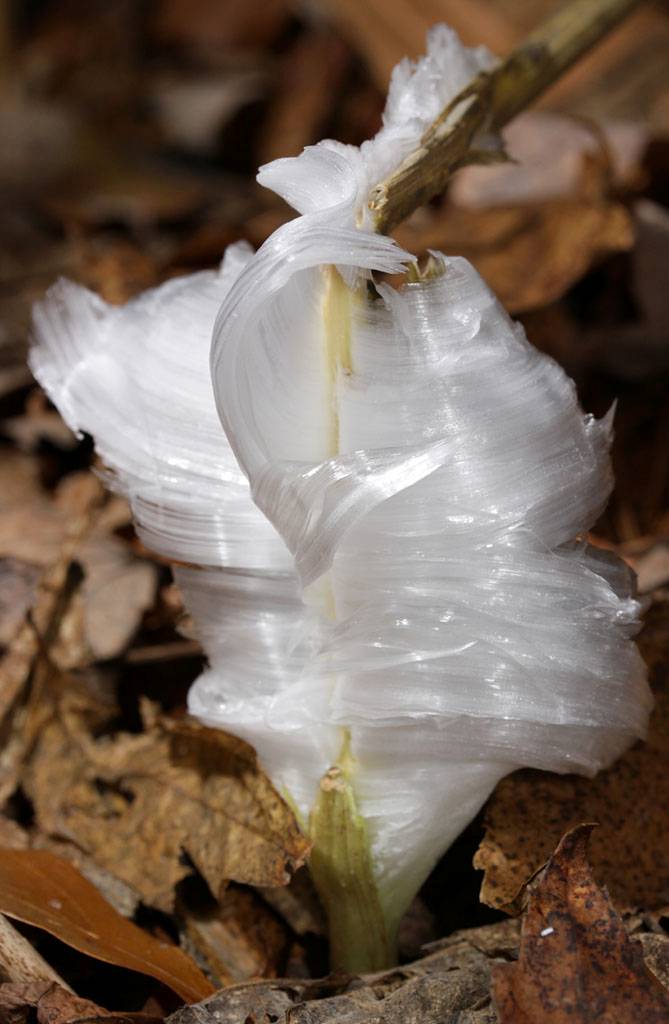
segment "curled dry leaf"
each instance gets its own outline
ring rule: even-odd
[[[586,819],[600,824],[591,841],[590,859],[597,882],[605,885],[618,905],[652,908],[666,904],[669,893],[669,663],[669,600],[659,598],[648,610],[639,644],[650,671],[656,702],[647,743],[638,743],[614,765],[591,780],[573,776],[560,776],[534,771],[520,771],[501,781],[487,807],[485,836],[475,856],[475,866],[485,871],[481,894],[482,901],[496,908],[514,909],[526,879],[543,865],[563,832]]]
[[[148,904],[170,912],[176,884],[191,872],[184,851],[206,880],[214,896],[219,897],[228,879],[261,886],[286,885],[293,870],[304,862],[310,845],[300,832],[292,812],[258,766],[254,751],[245,743],[222,732],[185,721],[156,720],[141,735],[123,733],[94,739],[88,730],[85,707],[64,700],[57,715],[42,729],[23,785],[35,806],[37,824],[47,834],[68,838],[90,854],[98,864],[128,884]]]
[[[633,1024],[662,1024],[669,1019],[669,993],[645,965],[641,945],[628,936],[606,893],[595,885],[587,860],[587,844],[593,825],[580,825],[563,838],[532,893],[521,931],[520,957],[518,963],[494,965],[492,972],[492,991],[501,1024]]]
[[[44,850],[17,850],[0,850],[0,910],[9,916],[44,929],[65,943],[92,957],[148,975],[163,983],[187,1001],[202,999],[212,992],[213,988],[193,961],[177,947],[159,941],[120,915],[72,865]]]

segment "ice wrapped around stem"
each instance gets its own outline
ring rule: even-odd
[[[466,260],[435,256],[429,273],[421,274],[391,240],[371,233],[365,208],[369,190],[412,151],[428,123],[491,59],[485,50],[466,50],[443,25],[430,33],[427,56],[414,67],[404,61],[393,74],[383,129],[360,149],[327,142],[262,169],[259,180],[287,198],[302,215],[276,232],[255,255],[244,244],[229,249],[221,270],[176,279],[116,308],[79,286],[60,281],[36,308],[32,369],[73,429],[91,433],[114,486],[128,495],[143,542],[176,562],[175,573],[206,650],[210,666],[190,689],[191,712],[252,742],[276,786],[288,796],[316,841],[335,945],[345,951],[379,910],[378,956],[389,958],[399,917],[433,864],[477,811],[499,778],[519,765],[591,774],[614,759],[644,728],[651,702],[634,641],[639,611],[625,566],[578,539],[596,518],[610,491],[609,420],[597,421],[579,411],[573,385],[554,362],[534,350]],[[401,290],[368,286],[373,272],[398,272],[409,263],[409,280]],[[373,950],[353,950],[348,966],[381,966]],[[323,808],[340,791],[344,795],[327,828]],[[339,835],[350,842],[351,856],[329,848]],[[354,913],[370,893],[371,918]]]
[[[396,271],[411,258],[367,227],[365,199],[391,163],[399,163],[449,97],[439,90],[448,79],[451,97],[488,61],[484,52],[465,51],[447,29],[432,32],[426,57],[414,71],[402,64],[392,81],[384,128],[359,150],[327,142],[262,169],[258,178],[296,206],[302,216],[276,231],[241,272],[218,313],[212,350],[212,375],[219,414],[255,499],[292,551],[305,602],[320,618],[318,646],[289,692],[269,712],[279,729],[294,724],[294,708],[315,727],[340,727],[347,777],[370,838],[373,874],[389,932],[435,861],[478,810],[499,778],[519,765],[594,774],[644,732],[651,702],[643,664],[631,639],[638,629],[639,610],[626,566],[580,539],[604,508],[612,483],[609,455],[611,416],[598,421],[579,410],[574,385],[556,363],[532,347],[470,264],[435,253],[427,274],[413,268],[403,289],[369,288],[370,271]]]

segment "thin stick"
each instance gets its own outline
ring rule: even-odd
[[[418,148],[410,154],[395,172],[373,189],[369,204],[376,230],[385,234],[416,209],[444,190],[451,174],[466,163],[485,161],[485,154],[473,150],[472,141],[478,132],[486,130],[497,131],[525,108],[638,5],[639,0],[574,0],[530,35],[510,56],[491,71],[479,75],[439,116],[427,129]]]

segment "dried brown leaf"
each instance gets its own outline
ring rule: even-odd
[[[58,716],[42,730],[24,785],[35,806],[38,825],[47,834],[69,838],[91,855],[98,864],[131,886],[146,903],[168,911],[173,907],[174,886],[191,871],[182,854],[187,853],[216,896],[220,895],[228,880],[260,885],[286,885],[292,871],[304,861],[310,847],[300,832],[292,813],[258,766],[254,751],[247,744],[222,732],[185,721],[158,720],[144,734],[119,734],[94,740],[87,729],[85,709],[64,703]]]
[[[660,1024],[669,1020],[669,993],[645,965],[641,945],[628,936],[606,893],[595,885],[587,860],[587,844],[593,825],[580,825],[563,838],[532,893],[522,929],[519,962],[494,965],[492,973],[492,989],[501,1024],[590,1024],[595,1020],[604,1024]]]
[[[0,913],[0,977],[3,981],[24,984],[55,982],[65,988],[69,987],[4,915]]]
[[[606,885],[617,905],[651,908],[665,904],[669,895],[669,762],[669,664],[667,657],[669,634],[669,601],[659,600],[649,609],[639,643],[650,669],[656,697],[648,742],[637,744],[608,770],[600,773],[592,780],[525,770],[503,779],[497,788],[486,810],[486,833],[475,857],[475,866],[485,871],[481,894],[482,901],[497,908],[513,908],[526,879],[545,863],[562,833],[584,820],[600,822],[591,842],[590,859],[598,883]]]
[[[220,902],[198,912],[180,908],[185,924],[187,937],[221,983],[229,984],[259,977],[276,977],[279,973],[279,965],[284,962],[290,938],[288,930],[251,890],[231,886],[223,895]]]
[[[634,239],[631,217],[620,203],[603,201],[561,200],[541,204],[480,210],[466,209],[447,204],[436,218],[424,211],[398,229],[395,234],[400,244],[411,251],[421,253],[433,248],[464,256],[471,261],[510,312],[519,312],[541,307],[559,298],[601,258],[611,253],[630,249]]]
[[[25,985],[13,984],[0,984],[0,1020],[5,1024],[27,1024],[34,1021],[38,1024],[120,1024],[161,1024],[162,1018],[142,1013],[121,1013],[105,1010],[89,1000],[83,999],[54,983],[34,983]]]
[[[217,52],[229,50],[234,51],[268,46],[284,27],[291,14],[291,5],[285,0],[247,0],[243,5],[233,0],[161,0],[152,9],[153,14],[151,26],[156,36],[173,44],[180,44],[185,47],[215,48]]]
[[[214,990],[193,961],[177,947],[160,942],[120,915],[71,864],[46,851],[0,849],[0,911],[12,917],[43,929],[67,944],[92,957],[148,975],[165,984],[187,1001],[194,1001],[205,997]]]
[[[39,581],[42,575],[40,568],[25,561],[11,557],[0,557],[0,646],[7,646],[16,634],[22,623],[26,613],[35,600]]]
[[[300,37],[285,56],[276,79],[276,84],[258,151],[258,162],[262,164],[278,158],[298,155],[304,147],[318,141],[320,130],[333,107],[350,63],[350,52],[340,40],[325,32],[311,31]]]
[[[168,1024],[259,1024],[273,1021],[277,1024],[328,1024],[341,1021],[352,1024],[500,1024],[490,998],[490,976],[496,965],[517,960],[520,927],[518,920],[505,920],[491,925],[459,931],[427,948],[423,958],[386,972],[353,979],[340,975],[317,981],[306,981],[302,978],[252,982],[231,986],[198,1005],[181,1008],[169,1018]],[[657,940],[649,948],[649,964],[669,955],[669,939],[664,935],[645,935],[641,938]],[[544,1024],[540,1016],[535,1024]]]
[[[15,595],[22,579],[29,582],[39,566],[46,570],[58,560],[65,544],[70,555],[75,553],[87,576],[82,589],[80,614],[83,632],[81,649],[74,651],[67,665],[72,668],[86,660],[112,658],[123,651],[136,629],[144,612],[153,602],[157,578],[155,565],[149,561],[137,559],[124,542],[110,534],[116,521],[109,515],[97,515],[104,498],[100,484],[91,473],[67,477],[52,499],[40,486],[36,459],[14,451],[3,462],[0,472],[0,558],[9,572],[4,583]],[[89,517],[79,530],[72,532],[83,512]],[[118,516],[119,503],[113,499],[109,504]]]
[[[35,604],[28,619],[17,635],[0,664],[0,802],[4,802],[15,789],[24,761],[31,749],[44,721],[50,714],[51,703],[48,698],[43,699],[56,670],[52,662],[57,645],[68,650],[78,641],[78,632],[75,625],[74,634],[63,643],[71,624],[73,599],[81,581],[81,571],[77,564],[69,561],[67,557],[44,575]]]
[[[140,901],[138,895],[131,887],[103,868],[89,855],[83,851],[75,844],[66,840],[53,838],[44,834],[35,827],[27,838],[31,841],[19,845],[15,842],[9,843],[3,841],[2,831],[0,829],[0,846],[10,846],[15,849],[29,847],[35,849],[46,850],[60,858],[69,861],[101,894],[123,917],[133,918]]]
[[[635,555],[627,555],[626,559],[633,567],[637,575],[637,582],[639,593],[645,594],[669,583],[669,545],[666,541],[662,540],[657,543],[653,543]]]
[[[517,935],[510,938],[507,922],[484,929],[459,932],[445,940],[441,948],[419,961],[353,981],[345,975],[336,975],[320,981],[306,981],[300,978],[240,984],[223,990],[201,1004],[179,1010],[169,1018],[169,1024],[233,1024],[274,1021],[278,1024],[331,1024],[341,1021],[347,1024],[440,1024],[456,1020],[465,1024],[496,1024],[496,1016],[490,1004],[489,991],[491,957],[517,949]]]
[[[392,67],[405,56],[416,58],[424,53],[425,33],[436,22],[442,21],[454,27],[466,45],[486,44],[496,55],[505,56],[556,7],[555,3],[505,3],[501,0],[394,0],[328,0],[329,10],[341,29],[354,44],[368,64],[380,91],[386,92]],[[666,82],[666,51],[669,38],[669,19],[665,10],[655,5],[642,5],[602,42],[567,71],[539,101],[539,107],[567,111],[596,119],[639,120],[650,122],[659,134],[667,128]]]
[[[357,47],[367,61],[380,91],[386,93],[391,72],[395,65],[405,57],[417,58],[424,53],[426,33],[435,22],[444,21],[454,28],[468,45],[487,44],[494,50],[508,51],[518,42],[520,35],[494,5],[483,0],[442,0],[436,5],[433,0],[335,0],[328,0],[328,8],[342,30]]]

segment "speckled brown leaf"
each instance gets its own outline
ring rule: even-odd
[[[648,612],[639,644],[649,667],[657,702],[647,743],[638,743],[614,765],[591,780],[575,776],[559,776],[525,769],[501,781],[486,810],[486,833],[475,858],[475,866],[485,871],[481,894],[482,901],[497,908],[511,909],[527,878],[546,862],[562,833],[584,820],[601,824],[593,836],[589,856],[597,882],[605,884],[618,906],[658,907],[669,902],[669,616],[669,600],[659,598]]]
[[[259,768],[253,750],[247,744],[222,732],[185,721],[156,720],[141,734],[122,733],[94,740],[87,729],[85,711],[64,701],[57,716],[42,730],[24,784],[35,806],[38,825],[47,834],[68,838],[86,851],[101,866],[131,886],[147,904],[171,911],[176,884],[192,871],[183,853],[187,854],[218,897],[229,880],[264,886],[286,884],[293,869],[304,861],[309,847],[288,807]]]
[[[662,1024],[669,1019],[669,993],[645,965],[641,945],[629,937],[607,894],[596,886],[587,861],[587,844],[593,825],[580,825],[564,837],[533,890],[522,928],[519,961],[512,964],[495,964],[492,970],[492,991],[501,1024],[621,1024]]]
[[[165,984],[187,1001],[193,1002],[210,994],[214,989],[193,961],[178,947],[159,941],[119,914],[71,864],[46,851],[0,849],[0,911],[12,917],[45,930],[67,944],[92,957],[148,975]]]

